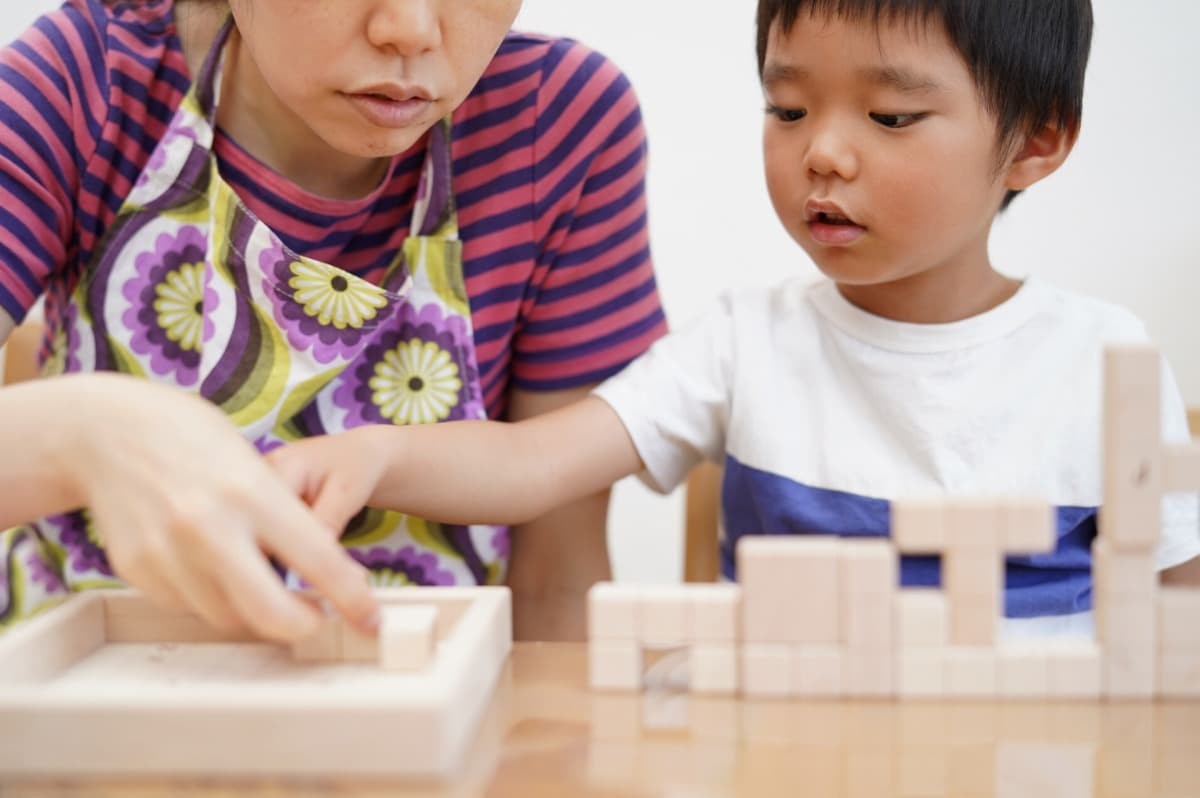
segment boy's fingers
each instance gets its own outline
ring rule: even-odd
[[[378,625],[379,606],[371,590],[366,569],[353,560],[337,541],[299,503],[283,502],[275,518],[263,522],[260,541],[267,549],[303,578],[316,591],[329,600],[348,623],[366,633],[374,633]]]
[[[333,531],[335,539],[340,539],[350,521],[362,508],[361,504],[349,496],[346,491],[336,489],[327,482],[312,505],[312,510],[321,524]]]

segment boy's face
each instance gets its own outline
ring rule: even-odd
[[[876,293],[901,288],[902,281],[955,273],[988,272],[987,241],[990,225],[1005,193],[1004,172],[998,169],[997,125],[983,105],[969,70],[939,25],[881,21],[879,25],[801,14],[787,36],[774,23],[769,35],[763,78],[768,110],[764,133],[765,172],[772,202],[786,229],[826,275],[847,289]]]
[[[349,155],[376,158],[407,151],[435,122],[459,106],[479,80],[516,16],[522,0],[230,0],[243,45],[251,52],[262,79],[289,114],[335,150]]]

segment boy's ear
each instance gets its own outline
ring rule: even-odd
[[[1024,190],[1057,170],[1064,162],[1071,151],[1078,136],[1078,128],[1068,130],[1049,125],[1029,137],[1013,157],[1008,166],[1005,185],[1009,190]]]

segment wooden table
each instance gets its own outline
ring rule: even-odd
[[[1191,798],[1200,797],[1200,703],[888,702],[748,701],[694,698],[675,688],[679,658],[669,656],[650,666],[651,689],[639,696],[593,693],[586,688],[587,648],[574,644],[516,644],[493,703],[459,778],[443,785],[197,781],[154,782],[36,783],[0,786],[0,796],[112,796],[354,795],[637,796],[809,795],[830,798],[841,796],[996,796],[1028,798],[1085,796]]]

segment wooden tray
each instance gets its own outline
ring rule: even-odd
[[[413,588],[378,589],[380,602],[431,604],[438,606],[437,646],[432,665],[418,673],[387,672],[372,663],[308,663],[295,661],[288,647],[214,632],[192,615],[159,609],[131,591],[99,591],[78,596],[0,636],[0,775],[54,776],[167,774],[295,777],[376,775],[444,778],[455,770],[472,740],[512,645],[511,598],[507,588]]]

